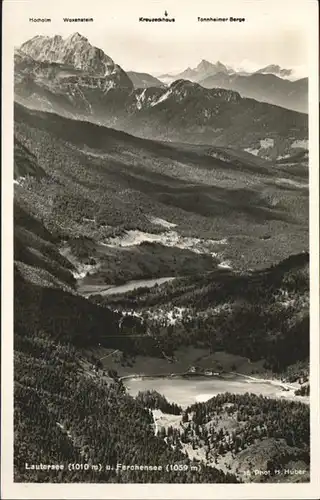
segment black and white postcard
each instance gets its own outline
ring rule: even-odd
[[[22,1],[6,0],[3,9],[3,146],[2,169],[3,214],[2,353],[2,499],[96,498],[129,499],[317,498],[319,491],[319,310],[318,3],[312,0],[218,0],[160,0]]]

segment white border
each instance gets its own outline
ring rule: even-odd
[[[2,417],[1,474],[2,480],[1,499],[67,499],[72,498],[87,499],[91,498],[104,499],[182,499],[265,499],[317,499],[320,491],[320,442],[319,413],[319,269],[319,125],[318,120],[319,110],[318,39],[318,2],[314,0],[281,1],[288,5],[288,17],[296,2],[302,2],[305,7],[305,14],[310,20],[309,39],[310,65],[313,69],[309,79],[309,134],[310,156],[310,255],[311,329],[310,349],[311,373],[311,482],[307,484],[242,484],[238,485],[216,484],[134,484],[116,485],[79,483],[75,484],[49,484],[13,483],[13,271],[12,267],[13,245],[13,113],[13,45],[10,34],[14,28],[13,14],[15,9],[27,8],[28,1],[5,0],[3,4],[3,37],[2,60],[3,67],[2,110],[2,215],[2,394]],[[274,0],[254,0],[266,8]],[[99,2],[107,8],[107,0]],[[234,0],[238,8],[241,0]],[[58,6],[52,2],[53,11]],[[165,5],[166,1],[158,0]]]

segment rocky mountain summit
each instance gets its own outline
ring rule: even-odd
[[[196,81],[200,81],[204,78],[210,75],[221,73],[228,74],[233,73],[233,70],[229,68],[219,61],[215,62],[214,64],[208,61],[204,60],[202,60],[195,69],[195,70],[197,74]]]
[[[21,45],[20,50],[31,57],[35,60],[45,62],[63,64],[97,77],[105,77],[122,71],[120,67],[114,63],[114,61],[100,49],[91,45],[88,39],[78,33],[75,33],[65,39],[58,35],[50,37],[39,35],[26,42]]]
[[[100,100],[101,96],[106,94],[110,89],[124,88],[130,91],[134,88],[131,80],[121,67],[100,49],[91,45],[88,39],[78,33],[74,34],[64,39],[58,35],[51,37],[39,35],[24,43],[15,52],[15,74],[16,92],[37,102],[35,107],[46,108],[45,103],[50,102],[54,108],[52,101],[54,95],[63,99],[67,99],[66,107],[73,106],[82,110],[91,111],[94,100]],[[93,92],[98,93],[100,98],[92,96]]]
[[[83,119],[89,116],[94,116],[98,119],[106,119],[110,124],[117,111],[117,103],[123,99],[123,94],[128,95],[133,89],[133,83],[123,69],[101,50],[91,45],[88,39],[76,33],[65,39],[57,35],[53,37],[37,36],[24,43],[15,52],[15,96],[17,101],[32,108],[48,111],[55,111],[64,116],[69,116]]]
[[[199,82],[208,77],[216,74],[221,73],[228,75],[235,72],[230,68],[229,68],[219,61],[212,63],[208,61],[203,59],[195,68],[188,68],[180,73],[169,75],[171,74],[161,75],[160,79],[168,83],[170,83],[178,79],[187,79],[194,82]]]

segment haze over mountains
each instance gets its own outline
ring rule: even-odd
[[[258,70],[249,72],[250,71],[235,70],[230,67],[223,64],[219,61],[214,64],[203,59],[195,69],[188,68],[181,73],[174,75],[163,75],[158,78],[168,84],[179,78],[187,79],[198,83],[205,88],[212,88],[221,87],[239,92],[243,97],[247,97],[297,111],[307,113],[308,109],[308,83],[307,78],[293,79],[293,70],[281,68],[279,65],[269,65]]]
[[[194,69],[189,67],[181,73],[173,74],[165,74],[158,77],[163,80],[172,81],[175,79],[184,78],[199,82],[210,76],[221,73],[230,75],[233,74],[245,75],[258,74],[272,74],[281,78],[292,80],[297,80],[294,75],[294,70],[282,68],[278,65],[272,64],[256,70],[235,69],[229,65],[226,65],[219,61],[213,63],[203,59]]]
[[[160,87],[164,87],[165,85],[164,83],[157,78],[147,73],[143,73],[131,71],[127,72],[127,73],[131,80],[134,85],[135,88],[139,88]]]
[[[273,74],[280,77],[285,78],[293,77],[292,76],[293,72],[294,71],[290,69],[286,69],[282,68],[278,65],[271,64],[256,71],[256,73],[263,74]]]

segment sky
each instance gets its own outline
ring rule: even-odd
[[[26,0],[4,0],[8,18],[12,20],[12,34],[15,47],[38,34],[51,36],[57,34],[67,37],[76,31],[87,37],[90,43],[100,48],[125,70],[149,72],[155,75],[178,72],[188,67],[195,67],[203,58],[212,62],[220,61],[236,68],[257,69],[269,64],[277,64],[285,68],[295,68],[304,76],[308,76],[308,29],[310,18],[314,13],[315,1],[311,0],[180,0],[94,0],[87,1],[59,0],[54,2]],[[236,17],[245,18],[245,22],[208,23],[198,22],[198,17]],[[177,21],[173,23],[147,23],[139,22],[139,17],[163,17],[165,11]],[[91,17],[95,20],[90,23],[64,23],[63,17]],[[51,17],[51,23],[31,23],[29,17]]]

